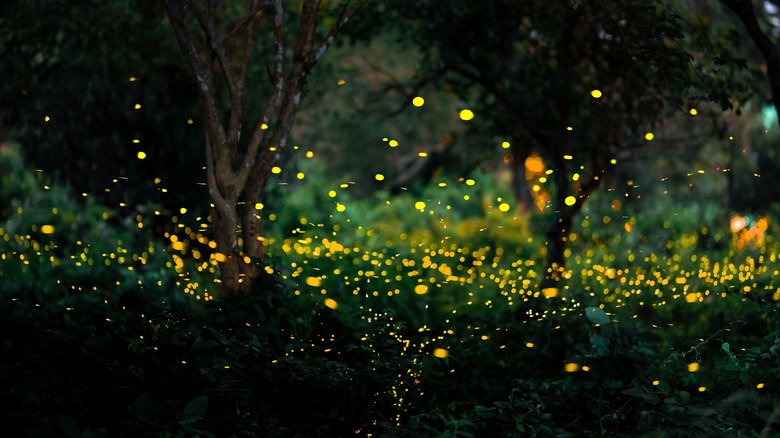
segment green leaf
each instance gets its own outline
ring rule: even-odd
[[[722,350],[728,353],[730,352],[730,346],[728,342],[724,342],[722,345]]]
[[[61,415],[57,417],[57,425],[66,437],[71,438],[77,438],[82,436],[77,424],[70,416],[65,415]]]
[[[200,351],[208,349],[219,345],[219,343],[214,341],[207,340],[203,340],[201,337],[197,337],[190,348],[190,351]]]
[[[601,309],[597,307],[590,306],[585,308],[585,315],[592,323],[596,324],[605,325],[611,323],[611,320],[605,312]]]
[[[623,394],[628,395],[633,397],[637,397],[642,399],[655,406],[660,400],[656,395],[637,388],[633,388],[622,391]]]
[[[179,422],[190,422],[202,417],[208,408],[209,402],[209,396],[200,396],[193,399],[185,406],[180,415],[181,421]]]
[[[135,413],[138,415],[144,415],[152,410],[153,404],[150,395],[145,392],[138,396],[135,402]]]

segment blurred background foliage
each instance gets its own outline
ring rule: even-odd
[[[766,67],[737,22],[718,2],[541,2],[399,1],[372,1],[313,73],[293,135],[294,145],[271,188],[266,206],[269,274],[251,297],[215,297],[215,266],[203,174],[201,114],[195,91],[158,2],[15,1],[0,7],[0,279],[2,344],[0,372],[2,423],[36,436],[109,436],[119,428],[126,434],[217,435],[529,436],[705,434],[719,436],[777,430],[780,333],[778,315],[779,127],[764,77]],[[566,235],[564,280],[555,288],[541,288],[551,224],[560,219],[560,193],[579,195],[575,175],[601,178],[599,189],[581,199]],[[565,31],[574,47],[569,70],[557,64]],[[571,163],[561,161],[560,139],[571,125]],[[766,6],[760,10],[765,29],[777,29],[777,11]],[[260,60],[251,75],[262,82],[267,68]],[[330,21],[339,12],[324,3]],[[637,27],[620,24],[624,13]]]

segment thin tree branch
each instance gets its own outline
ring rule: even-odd
[[[213,140],[221,144],[225,141],[225,133],[221,123],[216,102],[216,98],[213,87],[213,77],[211,69],[203,63],[194,42],[193,38],[187,30],[186,21],[186,5],[189,3],[184,0],[166,0],[165,6],[174,34],[183,54],[193,73],[198,84],[198,91],[201,96],[204,106],[206,125],[212,127],[216,136]],[[216,161],[217,165],[225,160],[223,148],[215,148],[207,146],[206,150],[207,156],[207,164],[209,160]],[[216,178],[214,188],[221,188],[216,185]]]
[[[344,26],[367,2],[369,0],[359,0],[351,5],[347,4],[342,10],[338,19],[334,25],[330,30],[323,41],[314,53],[313,63],[318,62],[330,46],[335,40],[335,39],[341,32]]]
[[[268,99],[254,130],[245,154],[236,175],[237,183],[243,187],[257,162],[256,158],[260,147],[265,138],[265,134],[271,124],[271,115],[279,112],[284,86],[284,77],[283,73],[284,63],[284,44],[283,21],[284,11],[281,0],[274,0],[274,20],[275,70],[273,75],[274,89]]]
[[[232,88],[234,83],[231,65],[224,47],[216,29],[213,13],[207,10],[204,0],[195,0],[191,2],[193,7],[197,21],[205,33],[207,38],[207,42],[212,52],[215,56],[225,78],[225,81],[230,90],[231,97],[234,93]]]
[[[264,8],[272,4],[270,1],[264,1],[263,3],[257,4],[256,1],[253,1],[254,7],[250,9],[249,14],[232,29],[222,40],[223,45],[227,43],[233,36],[241,30],[241,28],[251,22],[255,21],[254,19],[257,15],[261,13]]]
[[[523,109],[519,107],[509,98],[508,93],[503,92],[497,85],[496,82],[478,73],[472,72],[460,65],[448,65],[449,69],[481,85],[488,91],[509,111],[518,115],[520,120],[531,120]],[[541,149],[545,149],[550,142],[548,136],[532,127],[527,127],[518,123],[515,127],[527,140],[533,143]]]

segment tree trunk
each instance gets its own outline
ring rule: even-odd
[[[553,179],[555,183],[555,190],[552,204],[555,211],[555,219],[549,226],[547,232],[547,260],[544,279],[541,287],[553,287],[560,279],[560,275],[565,266],[564,250],[575,211],[567,205],[565,201],[570,192],[568,169],[568,163],[564,155],[571,155],[571,133],[563,128],[571,125],[570,74],[572,30],[576,18],[576,14],[566,17],[567,22],[558,45],[558,52],[556,60],[560,68],[557,74],[556,81],[558,85],[555,100],[560,119],[560,127],[557,141],[554,141],[549,150],[553,173]]]
[[[218,19],[223,19],[219,3],[203,0],[165,0],[166,12],[180,48],[193,73],[204,107],[207,185],[212,203],[212,220],[217,251],[214,256],[220,267],[223,294],[250,291],[254,280],[261,271],[260,262],[263,256],[263,224],[260,209],[273,166],[277,164],[285,152],[286,141],[296,115],[308,74],[340,33],[342,28],[367,0],[358,0],[344,8],[322,42],[316,43],[316,31],[320,21],[319,12],[320,0],[303,0],[292,51],[287,50],[284,29],[284,9],[282,0],[248,1],[245,11],[228,35],[220,35]],[[263,9],[273,9],[273,66],[269,67],[270,93],[260,117],[246,116],[244,107],[246,78],[253,45],[254,22],[262,15]],[[242,126],[247,119],[252,120],[253,132],[246,142],[241,142]],[[188,21],[194,15],[202,35],[195,36]],[[227,93],[227,102],[217,97]],[[237,46],[237,50],[229,50],[228,45]]]
[[[518,139],[513,139],[511,146],[512,156],[511,168],[512,174],[512,189],[519,209],[524,213],[528,213],[534,210],[534,202],[526,177],[526,171],[525,162],[529,155],[528,148],[524,146],[523,142]]]
[[[549,227],[546,234],[547,244],[547,251],[545,271],[545,276],[541,286],[543,288],[555,286],[561,278],[561,274],[565,267],[565,258],[564,253],[574,216],[577,212],[570,208],[565,208],[556,214],[556,219]]]

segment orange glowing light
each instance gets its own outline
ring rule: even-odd
[[[544,161],[540,156],[536,154],[532,154],[526,159],[525,164],[526,172],[530,174],[540,174],[544,173],[545,169]]]
[[[730,223],[730,227],[731,231],[735,233],[738,232],[746,227],[746,219],[742,216],[734,216],[733,218],[732,216]]]

